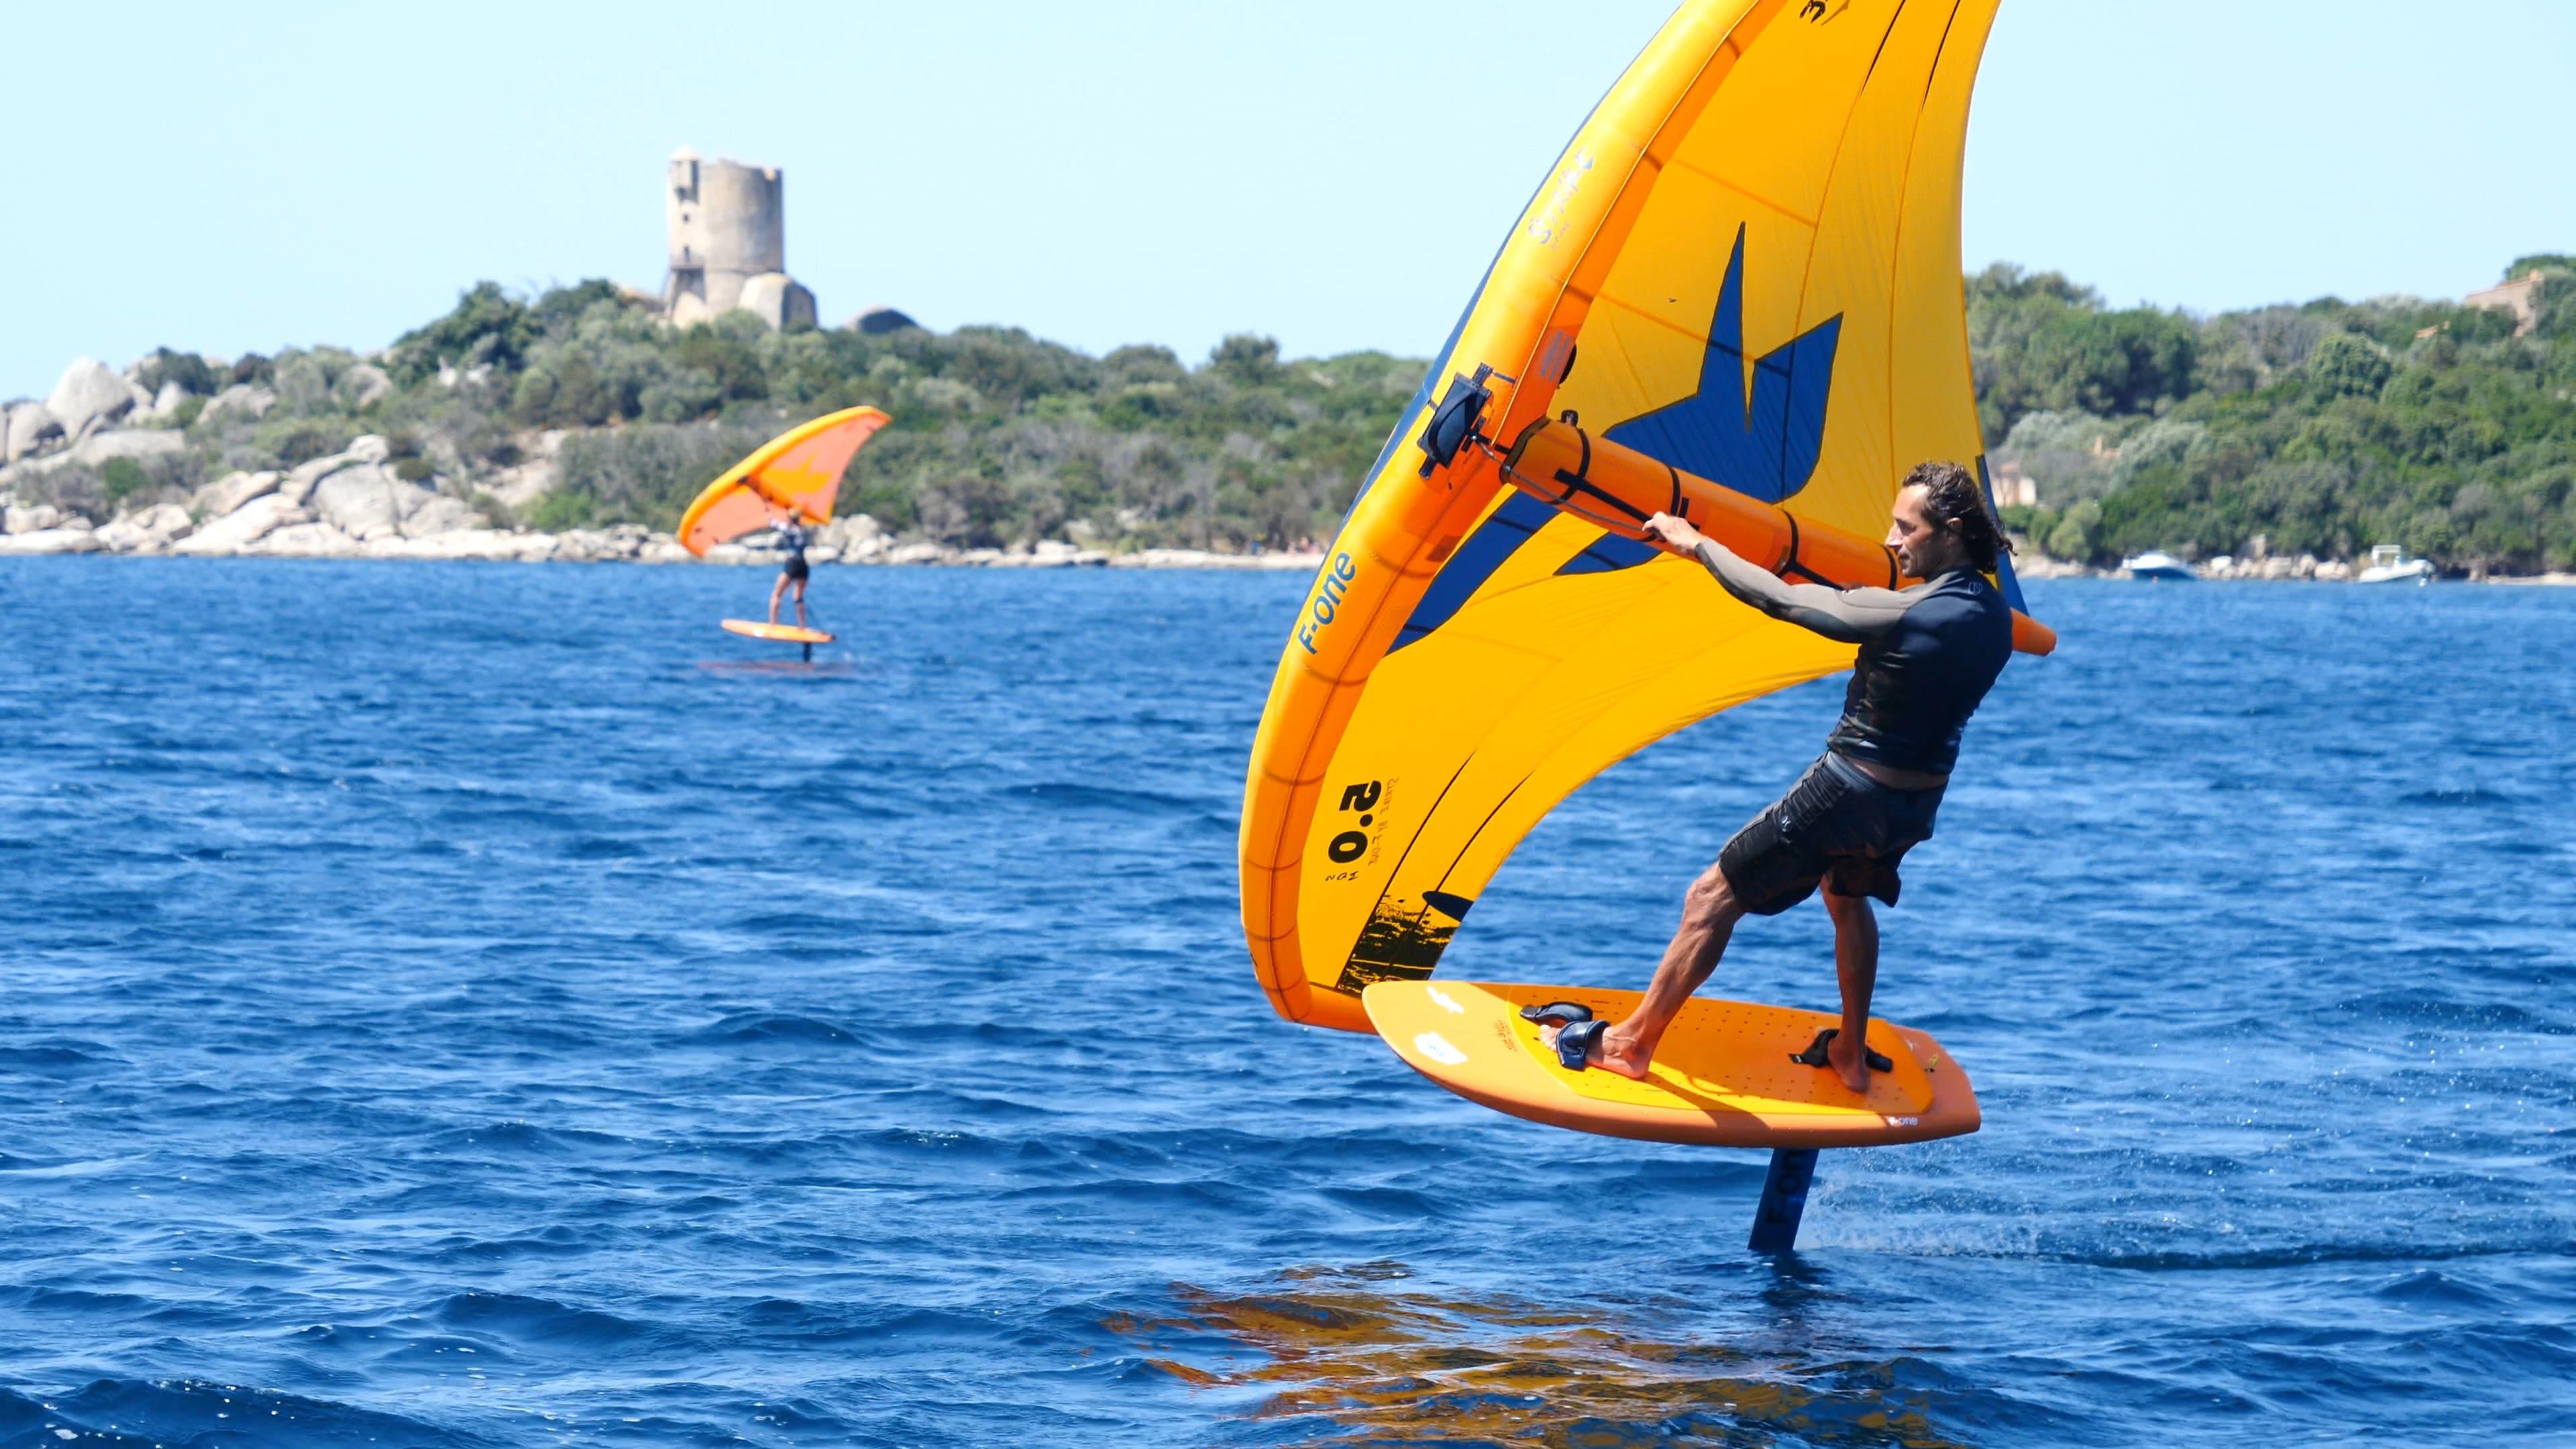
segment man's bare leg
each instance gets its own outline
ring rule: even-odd
[[[777,624],[781,599],[787,588],[789,581],[786,575],[782,573],[774,583],[768,606],[768,622],[773,625]]]
[[[1826,1049],[1829,1059],[1846,1086],[1857,1094],[1869,1091],[1866,1033],[1878,964],[1879,935],[1869,897],[1836,895],[1828,886],[1823,895],[1835,927],[1836,961],[1843,1006],[1841,1029]]]
[[[1644,1079],[1660,1038],[1692,994],[1709,978],[1728,943],[1733,926],[1744,914],[1722,872],[1714,863],[1687,889],[1682,919],[1635,1014],[1600,1033],[1590,1064],[1632,1079]],[[1543,1028],[1542,1040],[1552,1048],[1559,1029]]]
[[[800,578],[794,581],[793,589],[798,628],[808,627],[805,602],[807,580]]]

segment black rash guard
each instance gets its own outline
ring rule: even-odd
[[[1792,585],[1708,540],[1698,547],[1697,556],[1730,595],[1767,615],[1860,648],[1843,713],[1827,743],[1829,752],[1897,769],[1947,775],[1955,763],[1963,727],[2003,669],[2011,653],[2011,611],[1993,585],[1975,570],[1959,569],[1903,590],[1868,588],[1840,590],[1813,584]]]
[[[787,552],[789,558],[799,563],[803,562],[803,555],[810,541],[810,532],[795,518],[791,516],[773,522],[772,529],[777,541]]]

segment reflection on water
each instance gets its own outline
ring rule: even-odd
[[[1233,1297],[1175,1284],[1187,1315],[1163,1320],[1112,1319],[1108,1327],[1137,1343],[1156,1367],[1201,1389],[1249,1391],[1242,1412],[1303,1442],[1554,1445],[1591,1449],[1625,1445],[1956,1445],[1935,1429],[1913,1386],[1940,1375],[1919,1360],[1815,1357],[1655,1334],[1653,1304],[1614,1318],[1593,1300],[1556,1307],[1522,1296],[1463,1298],[1401,1291],[1410,1272],[1401,1264],[1377,1263],[1350,1268],[1303,1268],[1277,1274],[1270,1291]],[[1769,1303],[1793,1310],[1808,1292],[1795,1265],[1778,1268]]]
[[[706,660],[698,662],[697,668],[706,674],[717,677],[742,677],[791,676],[840,678],[854,677],[858,670],[850,660],[825,659],[813,661],[765,660]]]

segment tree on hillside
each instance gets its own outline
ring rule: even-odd
[[[2523,571],[2576,566],[2576,273],[2551,274],[2554,256],[2518,258],[2511,275],[2545,272],[2534,334],[2515,338],[2510,315],[2438,301],[2391,297],[2356,303],[2330,298],[2201,319],[2189,388],[2154,401],[2155,421],[2107,407],[2024,414],[2035,401],[2076,395],[2050,373],[2071,364],[2055,330],[2105,316],[2076,287],[2037,286],[2008,271],[1970,279],[1971,329],[1982,416],[2017,418],[1997,452],[2041,481],[2043,507],[2013,510],[2012,524],[2047,552],[2097,562],[2158,546],[2196,554],[2241,553],[2259,537],[2271,551],[2351,558],[2375,543],[2400,543],[2447,567]],[[2079,372],[2102,369],[2078,351],[2072,367]]]
[[[1278,374],[1279,344],[1274,338],[1252,334],[1233,334],[1223,338],[1210,354],[1210,366],[1221,375],[1241,386],[1259,386],[1274,380]]]
[[[2368,340],[2349,333],[2339,332],[2321,337],[2304,364],[2312,385],[2321,398],[2360,397],[2378,399],[2394,369],[2386,355]]]
[[[508,295],[496,282],[483,281],[466,291],[448,314],[423,327],[401,335],[389,351],[397,380],[414,383],[437,373],[442,366],[452,366],[461,371],[484,365],[515,372],[524,362],[526,353],[544,327],[530,307]]]
[[[1989,438],[2003,439],[2023,416],[2034,411],[2083,412],[2109,417],[2147,413],[2190,392],[2198,345],[2197,331],[2185,317],[2148,308],[2104,311],[2096,294],[2054,273],[2029,274],[1999,263],[1967,281],[1968,321],[1981,424]]]

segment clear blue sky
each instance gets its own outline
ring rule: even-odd
[[[1225,331],[1269,331],[1294,355],[1375,347],[1422,356],[1435,347],[1509,222],[1578,120],[1668,12],[1664,0],[1489,0],[1477,6],[1309,0],[1281,7],[1177,2],[492,5],[437,6],[43,6],[12,17],[0,119],[21,154],[0,234],[0,268],[12,280],[0,340],[0,397],[43,393],[75,354],[124,363],[158,343],[229,355],[323,341],[370,349],[442,311],[478,277],[525,289],[595,275],[659,286],[664,159],[681,144],[786,168],[789,268],[818,293],[827,322],[891,302],[936,327],[1001,321],[1092,350],[1152,340],[1196,359]],[[2576,250],[2576,199],[2563,148],[2576,131],[2576,4],[2198,0],[2160,4],[2006,0],[1977,93],[1967,193],[1966,256],[2063,269],[2114,299],[2213,309],[2333,293],[2458,295],[2528,250]]]

